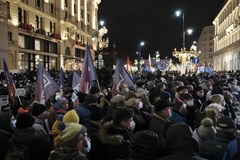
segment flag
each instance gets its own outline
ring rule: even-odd
[[[128,87],[132,87],[134,85],[132,80],[130,76],[122,64],[122,62],[118,59],[116,63],[116,66],[114,75],[113,84],[112,91],[112,95],[115,95],[115,93],[117,89],[117,88],[121,82],[126,84]]]
[[[148,66],[150,72],[151,70],[151,55],[149,53],[148,62]]]
[[[59,88],[61,92],[62,93],[65,87],[65,75],[63,70],[61,66],[59,77],[59,81],[58,82]]]
[[[90,82],[95,81],[93,80],[97,80],[97,75],[93,64],[92,57],[90,53],[89,47],[87,44],[85,52],[84,62],[83,66],[82,71],[80,82],[80,90],[79,90],[80,92],[88,94],[90,86]]]
[[[73,91],[74,91],[72,95],[72,100],[74,104],[75,102],[78,98],[77,93],[79,92],[80,86],[80,77],[78,73],[74,71],[73,73],[72,86]]]
[[[9,72],[9,71],[8,67],[4,58],[3,59],[3,65],[4,73],[7,85],[8,93],[10,101],[12,104],[15,102],[15,84],[13,79]]]
[[[38,66],[37,79],[37,83],[35,96],[35,100],[42,104],[46,104],[45,103],[51,96],[55,94],[55,93],[59,88],[55,81],[54,81],[50,75],[45,69],[43,65],[43,63],[39,63]]]

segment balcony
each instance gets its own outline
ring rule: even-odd
[[[57,40],[61,40],[61,35],[56,33],[52,33],[52,35],[51,33],[49,37],[54,38]]]
[[[23,23],[19,23],[18,29],[19,28],[26,30],[28,32],[29,32],[33,31],[33,27],[32,24]]]

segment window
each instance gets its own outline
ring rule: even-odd
[[[12,32],[8,32],[8,40],[11,41],[12,41]]]
[[[42,17],[36,16],[36,25],[37,29],[42,29]]]
[[[35,40],[34,42],[34,37],[28,36],[24,36],[25,44],[25,48],[28,49],[34,50],[34,44]]]
[[[65,0],[65,7],[68,7],[68,0]]]
[[[209,48],[209,52],[212,52],[214,50],[211,48]]]
[[[21,9],[22,8],[18,8],[18,22],[24,24],[22,23],[27,23],[27,12],[26,11]]]
[[[68,13],[69,12],[65,11],[65,17],[64,15],[65,21],[68,17]]]
[[[212,58],[212,54],[209,54],[209,58]]]
[[[50,5],[50,12],[53,16],[54,14],[54,6],[52,2]]]
[[[39,10],[41,7],[41,1],[43,0],[35,0],[35,5]]]
[[[35,39],[35,50],[40,51],[40,50],[41,46],[40,48],[41,44],[39,39]]]
[[[10,3],[7,1],[6,5],[7,3],[7,18],[10,19],[11,19],[10,12]]]
[[[51,42],[49,42],[49,52],[52,53],[56,53],[57,55],[57,43]]]
[[[24,36],[20,36],[20,34],[18,38],[19,38],[19,47],[21,48],[25,48],[25,43]]]
[[[68,46],[65,50],[65,55],[71,55],[71,51],[69,47]]]
[[[56,24],[55,23],[50,21],[50,33],[55,33]]]

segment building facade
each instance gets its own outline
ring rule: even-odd
[[[199,64],[199,66],[204,67],[213,67],[213,63],[214,45],[214,34],[215,34],[214,30],[214,26],[212,25],[210,26],[208,26],[204,27],[199,37],[198,42],[198,50],[201,51],[201,52],[198,57],[200,61]]]
[[[20,69],[24,70],[27,69],[31,70],[36,68],[37,64],[41,61],[43,62],[46,69],[58,69],[63,66],[67,70],[77,69],[81,68],[81,64],[84,59],[85,48],[86,44],[89,44],[93,59],[95,56],[95,52],[97,49],[97,41],[92,41],[92,34],[98,32],[98,5],[102,0],[0,0],[6,10],[5,19],[1,21],[1,30],[3,27],[4,35],[0,31],[0,38],[6,40],[4,45],[1,42],[0,50],[4,53],[3,57],[7,59],[10,69]]]
[[[240,57],[240,7],[239,9],[240,1],[238,0],[228,0],[226,2],[221,10],[216,17],[213,22],[215,28],[214,49],[214,70],[217,71],[228,71],[232,70],[235,71],[240,69],[240,61],[239,63]]]

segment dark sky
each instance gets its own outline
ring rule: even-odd
[[[140,41],[145,41],[145,45],[142,49],[142,55],[146,58],[149,54],[154,55],[156,51],[160,51],[161,57],[171,56],[172,52],[175,47],[180,48],[182,47],[182,17],[175,17],[175,11],[179,9],[184,10],[185,20],[185,29],[192,28],[194,31],[192,35],[186,35],[186,47],[189,48],[195,39],[196,42],[204,26],[212,25],[212,22],[225,2],[225,0],[101,0],[99,7],[99,20],[103,19],[108,30],[107,38],[109,37],[111,47],[113,42],[116,43],[118,52],[125,57],[126,55],[130,55],[131,58],[135,57]]]

